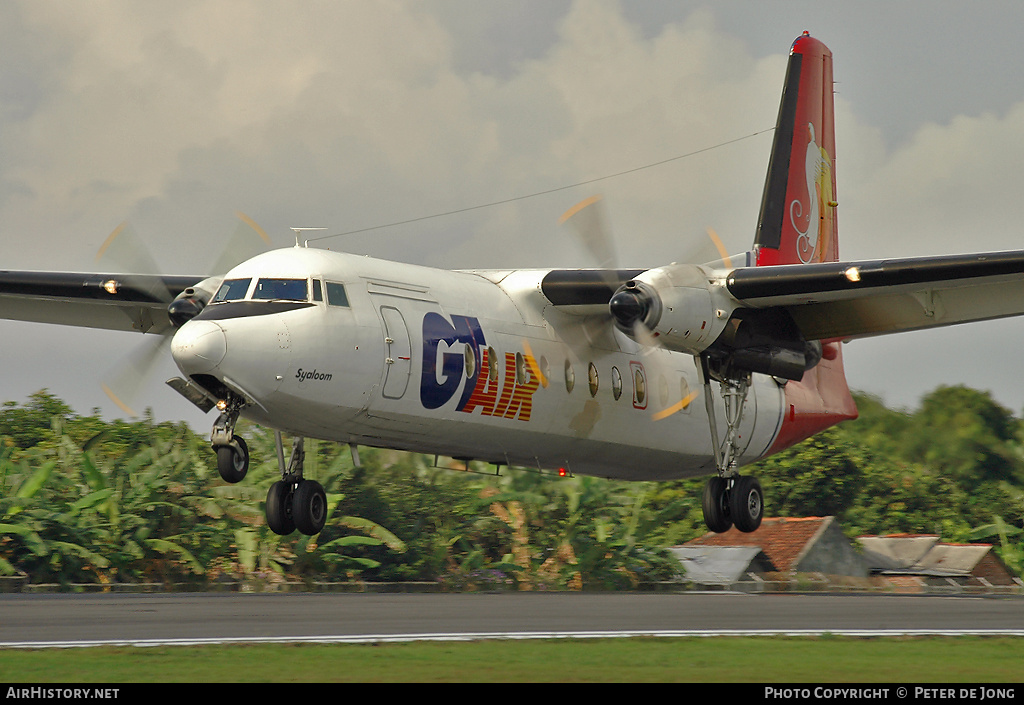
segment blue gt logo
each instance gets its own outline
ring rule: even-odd
[[[449,352],[448,349],[459,343],[468,345],[475,359],[473,372],[464,388],[458,407],[462,409],[472,392],[481,368],[481,348],[486,345],[483,332],[476,318],[454,315],[451,322],[438,313],[430,312],[425,315],[423,321],[423,365],[420,389],[421,402],[426,409],[438,409],[454,396],[462,382],[466,366],[464,353]],[[446,351],[438,354],[443,342]]]
[[[532,413],[532,397],[543,381],[536,361],[530,352],[500,354],[486,347],[483,331],[476,318],[453,315],[450,322],[440,314],[430,312],[423,318],[423,365],[420,389],[421,402],[426,409],[439,409],[454,397],[466,379],[455,410],[471,413],[479,409],[481,415],[529,421]],[[499,374],[504,359],[504,373]],[[459,352],[450,352],[454,346]]]

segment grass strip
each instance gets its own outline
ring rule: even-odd
[[[1001,637],[964,637],[856,638],[823,636],[818,638],[770,637],[657,638],[570,640],[524,640],[364,645],[248,645],[157,647],[107,647],[52,649],[9,649],[0,651],[0,682],[34,683],[363,682],[668,682],[843,683],[1019,682],[1023,673],[1024,639]]]

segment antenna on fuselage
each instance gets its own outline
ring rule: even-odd
[[[328,229],[323,227],[292,227],[291,229],[295,234],[296,247],[300,247],[300,237],[303,232],[312,231],[322,231]],[[301,245],[303,247],[308,247],[308,240],[304,240]]]

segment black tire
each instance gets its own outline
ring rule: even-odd
[[[294,491],[292,499],[292,517],[299,532],[309,536],[318,535],[323,528],[327,519],[328,509],[326,494],[321,484],[313,480],[303,480]]]
[[[215,447],[217,455],[219,473],[223,480],[232,484],[240,482],[246,476],[249,464],[249,452],[246,442],[239,436],[233,436],[233,440],[238,446],[240,450],[230,445]]]
[[[705,485],[702,500],[702,506],[705,524],[711,532],[722,533],[731,528],[733,522],[730,515],[729,494],[727,488],[727,481],[720,477],[711,477]]]
[[[737,529],[746,533],[755,531],[760,525],[763,517],[764,501],[762,489],[758,480],[753,477],[738,477],[731,492],[730,503],[731,515]]]
[[[277,481],[271,485],[266,499],[265,512],[268,527],[275,533],[279,535],[288,535],[294,532],[295,524],[292,517],[291,484],[283,481]]]

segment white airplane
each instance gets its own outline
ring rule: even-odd
[[[492,271],[447,271],[300,246],[267,252],[213,277],[0,271],[0,317],[171,336],[171,353],[183,376],[167,383],[205,411],[219,410],[211,436],[222,478],[237,483],[249,467],[248,449],[234,427],[241,416],[276,430],[281,479],[270,487],[265,507],[269,526],[278,533],[318,534],[327,517],[326,495],[318,482],[302,477],[304,436],[351,444],[381,447],[558,472],[637,480],[665,480],[711,474],[703,496],[704,519],[712,531],[755,531],[763,517],[763,494],[756,478],[739,474],[739,469],[858,414],[844,378],[841,344],[849,339],[1024,314],[1024,252],[857,262],[838,262],[831,52],[805,32],[792,46],[753,250],[709,265],[671,264],[644,270],[596,269]],[[284,459],[282,432],[296,436],[289,462]],[[584,203],[572,219],[590,217],[594,205]]]

